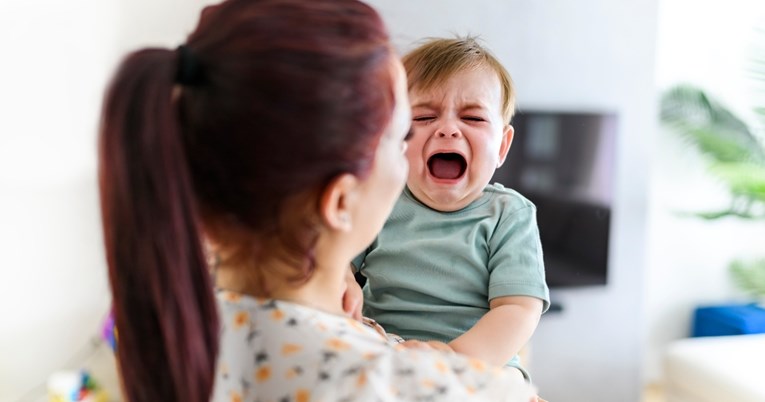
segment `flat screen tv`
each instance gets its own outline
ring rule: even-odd
[[[512,121],[515,131],[514,139],[505,164],[495,172],[493,180],[518,191],[537,206],[537,216],[543,250],[548,285],[552,288],[605,285],[608,278],[609,241],[615,170],[615,158],[617,134],[617,115],[609,113],[561,112],[553,111],[527,111],[516,113]]]

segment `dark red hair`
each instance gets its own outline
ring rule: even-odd
[[[179,52],[166,49],[145,49],[130,54],[121,65],[107,93],[100,132],[100,185],[104,238],[119,339],[118,359],[126,397],[130,402],[207,401],[212,391],[219,329],[212,285],[203,252],[200,226],[257,234],[277,233],[296,257],[310,260],[310,244],[299,239],[310,238],[310,226],[283,227],[280,223],[286,201],[299,194],[319,190],[338,174],[349,172],[362,177],[370,170],[379,137],[390,120],[394,105],[391,50],[386,31],[378,14],[368,6],[354,0],[230,0],[205,10],[197,28],[188,38],[186,63],[195,64],[195,80],[180,86],[174,82],[179,70]]]

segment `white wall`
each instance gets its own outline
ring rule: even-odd
[[[44,381],[52,371],[64,368],[77,368],[93,349],[90,340],[97,336],[110,303],[101,239],[96,182],[96,132],[102,92],[118,58],[126,50],[141,44],[178,45],[194,22],[202,1],[94,0],[3,0],[0,4],[0,190],[0,253],[2,260],[0,291],[0,402],[44,397]]]
[[[44,7],[20,0],[3,3],[0,13],[0,47],[3,51],[0,66],[0,207],[0,253],[3,257],[0,299],[0,400],[11,401],[44,382],[48,373],[87,351],[88,339],[95,334],[106,311],[109,297],[103,268],[94,174],[95,158],[94,131],[97,120],[97,108],[112,48],[113,35],[109,23],[115,19],[115,3],[92,0],[49,2]]]
[[[728,201],[727,190],[709,176],[702,158],[683,143],[676,134],[662,130],[657,138],[650,192],[650,227],[646,303],[645,369],[646,381],[661,381],[661,354],[669,342],[689,335],[693,309],[699,305],[741,301],[743,296],[731,283],[727,267],[732,258],[765,257],[765,225],[761,222],[746,222],[730,218],[713,222],[679,217],[675,212],[725,209]],[[690,0],[669,0],[661,2],[657,52],[657,82],[662,90],[681,82],[691,83],[701,87],[745,119],[751,119],[756,93],[749,71],[756,40],[760,43],[760,54],[765,56],[765,32],[755,33],[755,26],[765,30],[765,3],[757,0],[718,0],[701,2]]]
[[[401,49],[406,50],[411,42],[422,37],[471,33],[480,35],[511,72],[518,89],[519,107],[616,111],[620,119],[619,131],[617,184],[614,213],[610,281],[608,286],[555,292],[551,297],[563,304],[565,311],[544,316],[531,344],[532,374],[544,397],[552,401],[583,402],[614,401],[637,401],[640,393],[640,381],[644,256],[645,249],[649,152],[657,128],[653,71],[657,17],[657,0],[639,2],[599,0],[495,1],[485,0],[466,2],[458,0],[413,0],[404,7],[398,2],[377,0],[370,2],[380,9]]]

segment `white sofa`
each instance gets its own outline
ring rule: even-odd
[[[690,338],[674,341],[667,349],[664,358],[666,402],[765,402],[765,334],[749,335]]]

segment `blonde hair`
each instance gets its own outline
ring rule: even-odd
[[[491,52],[480,44],[477,38],[472,36],[452,38],[428,38],[420,45],[405,55],[402,60],[407,75],[409,90],[428,90],[444,82],[458,72],[474,68],[487,67],[495,72],[499,79],[502,91],[502,101],[501,108],[502,116],[506,124],[509,124],[515,109],[515,90],[510,74]]]

